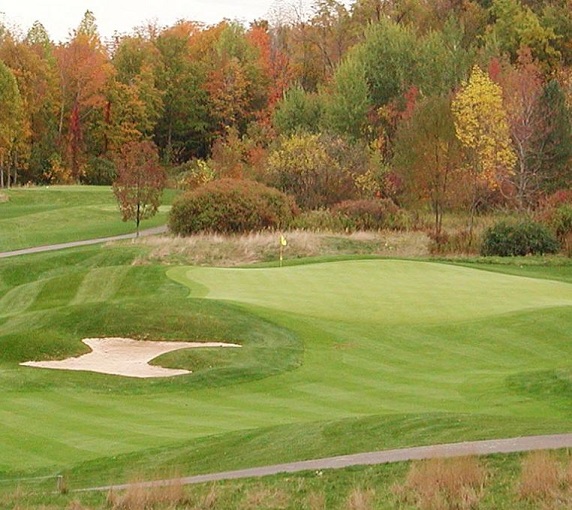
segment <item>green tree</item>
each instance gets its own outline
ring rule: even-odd
[[[300,131],[304,131],[310,133],[318,131],[323,113],[323,106],[320,98],[317,94],[305,92],[300,85],[295,85],[286,92],[283,99],[278,103],[273,118],[273,123],[276,129],[280,134],[289,135]]]
[[[401,96],[413,85],[417,83],[418,75],[418,67],[417,36],[411,29],[383,18],[380,22],[369,27],[360,51],[365,69],[367,80],[370,86],[370,92],[372,100],[375,106],[384,106],[394,99]]]
[[[418,76],[415,83],[423,95],[427,96],[434,95],[446,95],[457,89],[462,80],[466,79],[470,71],[471,66],[474,59],[472,51],[465,49],[462,43],[465,33],[464,29],[455,18],[449,17],[443,26],[442,30],[431,32],[421,39],[419,43],[418,68]]]
[[[519,48],[525,46],[530,47],[535,58],[549,65],[553,65],[561,56],[555,46],[557,39],[556,35],[551,27],[542,25],[537,15],[528,7],[523,5],[517,0],[494,0],[491,10],[496,22],[490,26],[486,39],[489,43],[496,44],[502,52],[508,53],[515,62]]]
[[[539,102],[540,115],[545,121],[545,126],[533,142],[532,152],[533,164],[538,165],[542,180],[542,190],[551,192],[572,186],[572,107],[568,104],[562,87],[558,81],[552,80],[544,86]]]
[[[120,130],[134,130],[139,133],[139,137],[148,138],[152,137],[159,119],[163,112],[163,93],[159,87],[159,77],[164,70],[162,56],[151,40],[140,36],[130,36],[121,38],[115,50],[112,62],[116,73],[111,88],[115,96],[110,98],[111,108],[117,111],[111,113],[111,124]]]
[[[333,81],[332,92],[325,95],[323,100],[325,107],[323,125],[326,130],[330,130],[343,136],[348,136],[356,140],[365,137],[368,124],[368,113],[371,107],[371,101],[364,66],[360,59],[353,56],[350,56],[338,66]]]
[[[116,197],[124,221],[135,221],[138,236],[140,222],[155,215],[159,207],[162,193],[165,186],[166,178],[165,173],[159,162],[159,158],[156,146],[152,142],[144,141],[140,142],[131,142],[124,145],[114,158],[117,172],[117,178],[113,185],[113,191]]]

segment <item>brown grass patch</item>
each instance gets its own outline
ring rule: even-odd
[[[413,463],[408,473],[405,483],[394,487],[394,494],[404,503],[417,505],[420,509],[435,510],[465,510],[477,508],[484,492],[484,487],[487,477],[487,472],[476,457],[463,457],[450,459],[434,459]]]
[[[199,503],[198,507],[202,510],[215,510],[218,499],[218,493],[217,486],[214,484],[210,486],[210,487],[208,492],[204,495]]]
[[[346,506],[346,510],[370,510],[374,508],[374,504],[375,492],[373,489],[368,489],[354,488],[348,496]]]
[[[308,495],[307,502],[307,506],[308,510],[326,510],[326,497],[324,492],[312,492]]]
[[[143,487],[134,485],[120,493],[113,491],[109,492],[107,498],[107,506],[113,510],[149,510],[167,508],[175,508],[178,506],[188,505],[189,501],[183,486],[177,483],[155,487]]]
[[[135,242],[147,248],[147,253],[135,261],[135,265],[157,262],[169,264],[184,264],[218,266],[228,267],[262,262],[279,261],[279,234],[271,232],[263,232],[244,235],[227,236],[212,234],[201,234],[183,238],[178,237],[156,236],[141,238]],[[351,234],[316,233],[304,231],[297,231],[284,234],[288,244],[284,248],[284,260],[305,257],[362,254],[369,254],[396,257],[419,257],[428,255],[428,237],[422,232],[359,232]]]
[[[255,487],[247,491],[245,495],[240,508],[247,510],[258,509],[263,510],[278,510],[287,508],[289,503],[289,495],[284,491],[276,488],[272,489],[261,487]]]
[[[79,500],[73,500],[67,505],[66,510],[89,510],[89,507],[83,506]]]
[[[562,466],[555,456],[549,452],[543,451],[532,452],[523,459],[520,479],[517,490],[519,498],[523,500],[538,502],[542,502],[545,504],[554,504],[566,497],[569,501],[572,496],[570,482],[572,478],[572,463],[569,461],[567,466]]]

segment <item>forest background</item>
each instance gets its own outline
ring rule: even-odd
[[[150,24],[103,43],[94,16],[89,10],[65,43],[54,43],[38,20],[27,33],[0,25],[0,187],[27,184],[83,183],[109,185],[116,177],[114,158],[127,143],[153,141],[173,186],[191,190],[212,180],[227,178],[259,181],[292,195],[302,210],[325,210],[352,201],[385,203],[412,210],[429,209],[434,213],[434,234],[439,237],[444,211],[462,210],[475,214],[484,209],[496,207],[530,211],[546,200],[572,202],[569,190],[572,177],[572,0],[357,0],[348,7],[335,0],[316,0],[308,17],[293,8],[271,22],[259,19],[247,27],[227,19],[213,26],[182,20],[167,28]]]

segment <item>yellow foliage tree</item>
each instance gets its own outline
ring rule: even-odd
[[[510,133],[507,114],[503,106],[502,93],[502,88],[493,81],[476,65],[472,70],[469,80],[465,82],[453,101],[452,108],[454,118],[456,135],[467,153],[469,163],[467,169],[472,197],[470,221],[470,233],[472,233],[474,213],[478,205],[478,191],[484,187],[491,189],[499,188],[500,184],[507,176],[512,174],[516,160],[516,156],[511,144]]]

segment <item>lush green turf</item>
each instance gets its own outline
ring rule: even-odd
[[[15,188],[1,192],[8,197],[8,201],[0,201],[0,252],[36,246],[129,233],[135,232],[135,224],[131,222],[122,222],[116,201],[110,187],[78,186],[52,186],[46,187]],[[142,228],[164,224],[166,220],[167,205],[163,205],[155,217],[142,223]],[[163,204],[170,204],[173,192],[167,191],[164,195]]]
[[[75,486],[122,481],[137,473],[151,475],[173,468],[187,474],[415,444],[552,432],[569,432],[572,421],[570,379],[572,285],[564,282],[572,276],[572,268],[540,268],[543,280],[435,263],[387,260],[355,260],[277,268],[231,269],[136,266],[137,247],[119,248],[88,248],[0,261],[0,423],[0,480],[68,471]],[[51,371],[18,366],[19,361],[75,356],[86,349],[79,341],[87,336],[129,336],[154,339],[236,341],[245,347],[239,350],[180,351],[163,356],[160,364],[194,370],[189,376],[145,381],[88,373]]]

